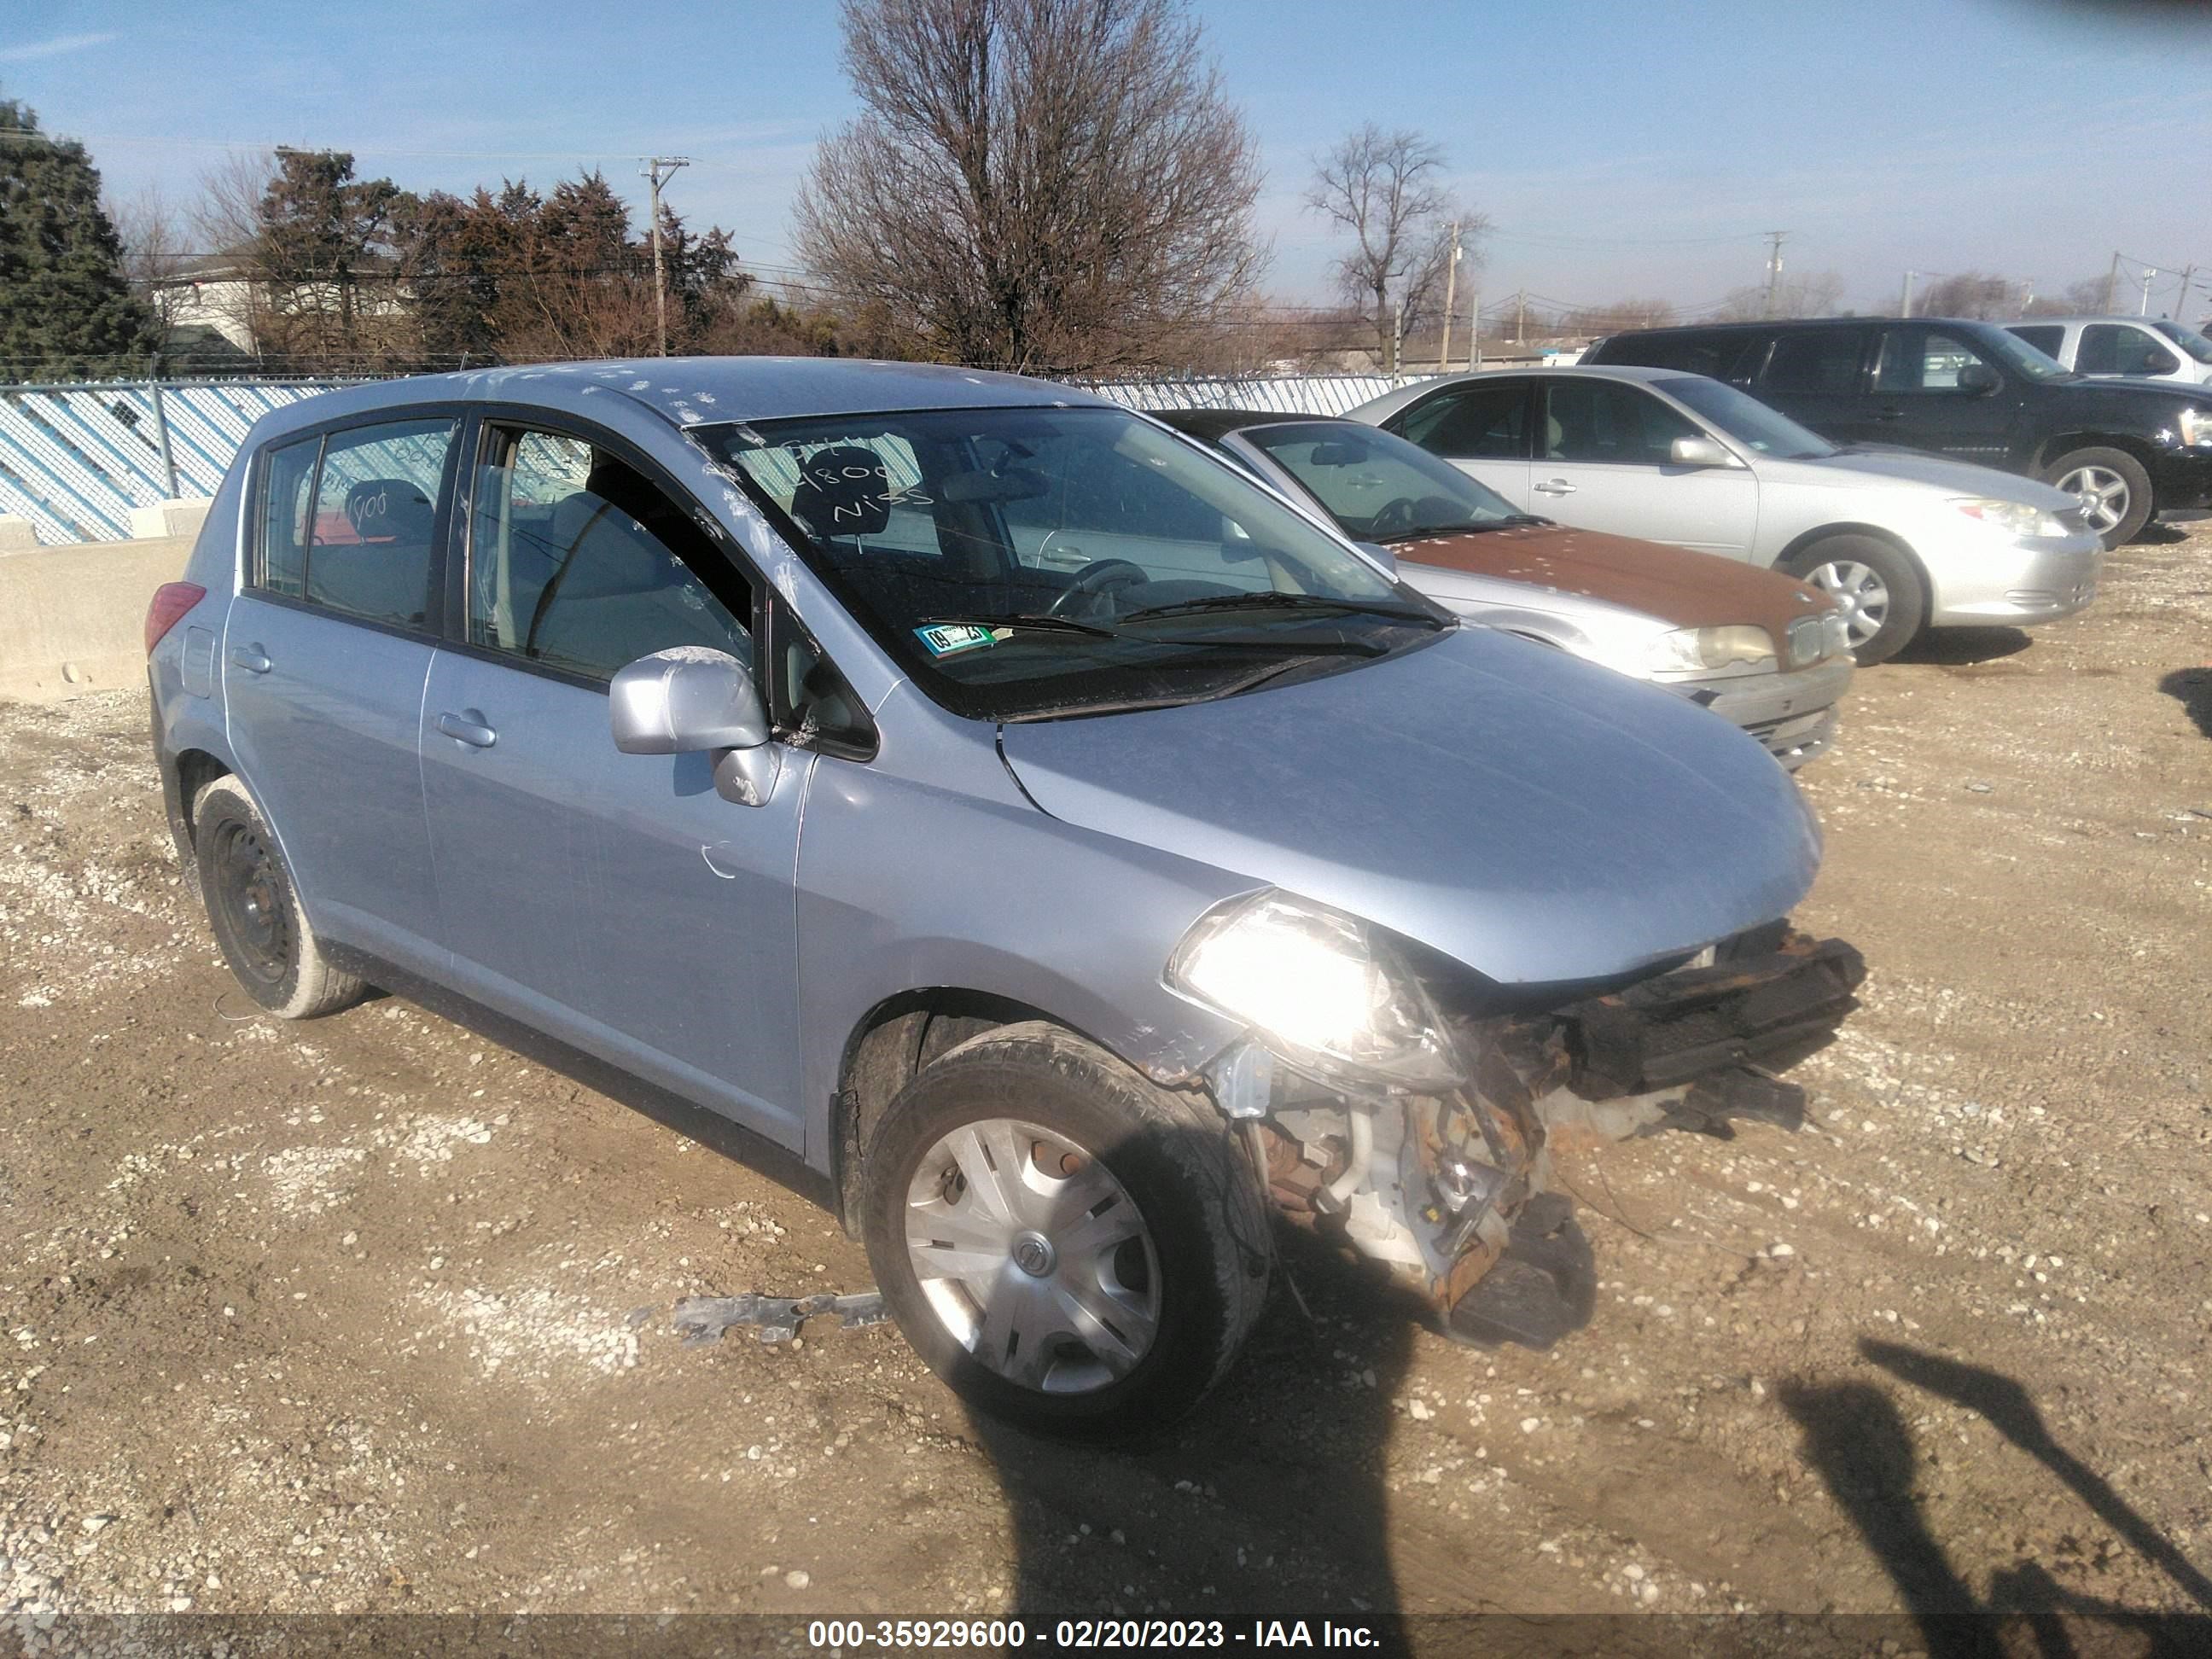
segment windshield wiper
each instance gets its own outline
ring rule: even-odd
[[[1041,631],[1064,632],[1155,646],[1170,645],[1178,647],[1218,647],[1262,651],[1276,654],[1316,655],[1341,654],[1383,655],[1390,647],[1373,640],[1317,640],[1273,635],[1249,635],[1164,638],[1151,633],[1130,634],[1115,628],[1066,617],[1036,614],[981,617],[932,617],[921,619],[921,626],[1006,627]]]
[[[1498,530],[1548,524],[1549,520],[1531,514],[1511,514],[1491,520],[1454,522],[1414,527],[1371,539],[1384,546],[1420,538],[1479,533]]]
[[[1175,695],[1088,703],[1069,703],[1001,717],[1001,724],[1017,724],[1167,708],[1219,700],[1245,692],[1287,674],[1316,653],[1302,652],[1290,661],[1274,663],[1193,695]]]
[[[1068,617],[1040,613],[971,617],[930,617],[918,619],[918,626],[944,625],[987,627],[1001,626],[1021,628],[1031,630],[1070,632],[1105,638],[1121,638],[1120,634],[1114,629]]]
[[[1156,606],[1145,607],[1124,614],[1118,619],[1124,623],[1149,619],[1247,611],[1304,610],[1372,615],[1441,627],[1447,624],[1426,611],[1401,604],[1334,598],[1322,595],[1267,591],[1256,592],[1214,594]]]

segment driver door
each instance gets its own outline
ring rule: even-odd
[[[1759,486],[1749,468],[1681,465],[1670,458],[1674,439],[1710,435],[1686,416],[1638,386],[1607,379],[1563,374],[1542,380],[1542,417],[1538,425],[1539,452],[1531,487],[1533,511],[1577,527],[1649,540],[1747,561],[1757,523]]]

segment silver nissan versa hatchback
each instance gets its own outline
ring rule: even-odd
[[[155,738],[171,825],[238,980],[274,1015],[330,1014],[373,984],[477,1011],[795,1152],[856,1234],[909,1341],[972,1404],[1049,1431],[1107,1437],[1171,1419],[1223,1376],[1259,1313],[1275,1253],[1271,1210],[1330,1238],[1464,1340],[1550,1345],[1589,1316],[1591,1255],[1552,1176],[1554,1147],[1670,1125],[1726,1133],[1733,1116],[1795,1124],[1804,1097],[1770,1070],[1830,1036],[1863,971],[1851,947],[1796,933],[1783,920],[1814,875],[1820,835],[1790,779],[1749,736],[1665,691],[1452,617],[1224,461],[1146,418],[1050,384],[952,368],[744,359],[515,368],[349,388],[270,413],[251,432],[188,564],[148,617]]]

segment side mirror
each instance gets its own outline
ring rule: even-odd
[[[1674,439],[1670,447],[1669,461],[1674,465],[1698,467],[1733,467],[1741,465],[1733,453],[1716,440],[1704,436],[1686,436]]]
[[[1957,371],[1956,384],[1960,391],[1977,396],[1990,394],[1998,390],[2002,381],[1996,372],[1985,364],[1977,362],[1962,364]]]
[[[714,757],[714,786],[724,799],[757,806],[766,802],[781,771],[781,750],[769,741],[769,723],[757,688],[744,665],[726,653],[702,647],[677,647],[632,661],[617,672],[610,689],[611,726],[616,748],[624,753],[660,756],[706,751]]]
[[[1398,576],[1399,568],[1395,553],[1388,547],[1374,542],[1363,541],[1354,544],[1363,551],[1394,577]]]

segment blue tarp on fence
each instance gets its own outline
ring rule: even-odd
[[[0,386],[0,514],[27,518],[43,544],[121,540],[131,536],[131,510],[170,499],[210,497],[254,420],[266,410],[342,384],[335,380]],[[1205,377],[1162,380],[1070,380],[1070,383],[1136,410],[1233,406],[1290,413],[1337,415],[1403,382],[1376,375]]]

